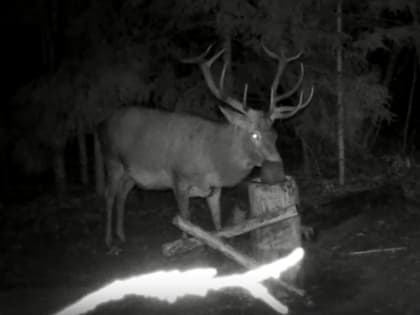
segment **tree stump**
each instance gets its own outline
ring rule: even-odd
[[[261,263],[266,263],[277,259],[286,255],[296,248],[301,246],[301,235],[300,218],[298,214],[296,206],[299,202],[298,190],[296,183],[292,177],[286,175],[286,180],[280,184],[270,185],[254,182],[249,184],[250,216],[255,217],[274,216],[290,214],[286,212],[292,212],[293,216],[285,220],[254,231],[251,235],[253,254],[255,259]],[[298,279],[302,266],[299,264],[282,274],[282,279],[291,284],[300,286]]]

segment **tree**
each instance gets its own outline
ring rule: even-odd
[[[344,135],[345,109],[343,103],[343,96],[342,73],[343,56],[342,31],[342,0],[337,0],[337,33],[338,37],[337,58],[337,105],[338,109],[337,122],[337,132],[338,154],[338,177],[340,185],[344,185],[345,181],[345,148]]]
[[[225,46],[230,53],[226,54],[231,68],[227,86],[232,94],[242,94],[243,86],[248,82],[250,106],[263,109],[268,105],[269,89],[274,73],[268,70],[271,61],[262,53],[261,42],[274,50],[285,49],[291,54],[303,49],[305,68],[305,89],[315,81],[316,91],[312,106],[302,115],[287,122],[281,127],[292,131],[302,143],[307,169],[315,162],[327,171],[332,161],[325,152],[332,153],[336,150],[337,132],[337,97],[335,60],[338,47],[343,46],[342,100],[344,108],[348,108],[342,124],[343,141],[349,154],[369,151],[372,141],[365,140],[374,137],[383,121],[389,120],[391,115],[387,106],[388,94],[378,67],[369,59],[372,53],[385,48],[388,40],[371,19],[362,25],[356,19],[385,11],[375,7],[377,1],[368,4],[355,1],[343,0],[343,33],[336,33],[336,1],[328,0],[308,1],[274,0],[252,1],[230,0],[173,1],[161,0],[151,1],[133,0],[120,2],[91,0],[87,2],[62,2],[66,7],[62,32],[64,35],[59,66],[55,72],[46,74],[19,92],[28,96],[24,101],[28,106],[36,100],[33,109],[39,115],[45,115],[45,125],[39,126],[39,142],[46,142],[45,146],[50,147],[52,140],[40,140],[57,127],[61,131],[55,137],[64,148],[69,139],[79,135],[81,165],[85,165],[83,134],[93,134],[98,123],[111,111],[117,107],[134,103],[180,111],[188,111],[214,118],[218,116],[213,96],[209,93],[199,72],[180,63],[179,58],[202,52],[212,41]],[[292,65],[282,79],[280,89],[287,89],[295,82],[298,71]],[[85,177],[86,171],[82,166],[81,177]],[[47,91],[57,91],[53,96]]]

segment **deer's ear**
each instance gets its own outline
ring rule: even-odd
[[[232,124],[241,128],[248,129],[250,128],[250,123],[248,120],[247,116],[243,114],[230,109],[225,107],[219,106],[219,108],[227,120]]]

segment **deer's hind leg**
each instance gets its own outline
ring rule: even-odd
[[[135,181],[126,173],[121,177],[119,188],[117,195],[116,210],[116,234],[120,241],[124,242],[126,240],[125,236],[124,227],[125,204],[128,194],[135,185]]]
[[[124,168],[122,164],[116,161],[108,160],[106,163],[106,169],[107,177],[105,191],[105,201],[106,223],[105,238],[105,242],[108,247],[112,247],[113,229],[113,210],[119,190],[121,184],[121,180],[124,174]]]

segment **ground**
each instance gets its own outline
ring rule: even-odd
[[[127,243],[119,256],[107,255],[103,241],[104,229],[102,202],[97,196],[77,190],[64,200],[59,201],[47,194],[31,201],[2,207],[0,214],[0,241],[2,245],[0,265],[0,315],[51,314],[95,289],[115,279],[162,269],[187,268],[195,266],[212,266],[224,273],[243,271],[240,267],[211,250],[202,248],[180,257],[164,257],[161,253],[161,244],[179,238],[180,233],[170,222],[176,213],[174,200],[170,192],[131,192],[127,206]],[[304,266],[304,288],[308,295],[304,298],[292,296],[285,300],[292,314],[396,314],[409,315],[420,314],[420,212],[417,180],[420,172],[414,171],[407,176],[391,183],[367,191],[353,193],[323,202],[314,202],[309,189],[302,184],[302,217],[305,222],[314,226],[318,232],[315,240],[303,242],[306,252]],[[143,298],[131,297],[103,305],[90,314],[228,314],[276,313],[270,308],[239,290],[211,293],[207,298],[184,298],[173,305]],[[207,207],[199,200],[193,200],[194,220],[210,229]],[[241,195],[229,190],[224,196],[224,207],[232,207]],[[394,251],[365,252],[374,249],[383,249],[398,248]]]

